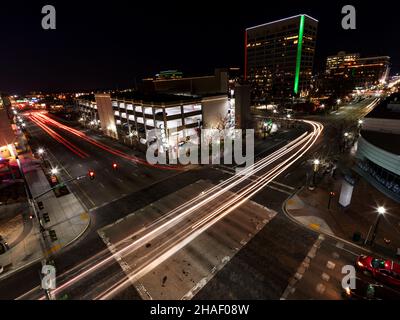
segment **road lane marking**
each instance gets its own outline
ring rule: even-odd
[[[295,188],[291,186],[275,181],[273,181],[270,183],[276,184],[280,186],[284,187],[291,190],[295,190]]]
[[[266,187],[280,192],[284,193],[288,195],[291,195],[292,193],[288,191],[284,190],[280,188],[275,187],[270,185],[267,185]]]
[[[321,234],[320,234],[317,239],[314,243],[309,251],[297,270],[296,271],[295,275],[288,281],[288,285],[282,295],[280,299],[281,300],[285,300],[287,299],[289,295],[294,293],[296,289],[295,287],[299,281],[300,281],[307,270],[310,266],[311,261],[316,255],[317,250],[318,250],[321,245],[321,243],[325,240],[325,236]],[[318,288],[317,290],[319,284],[318,284],[316,289],[318,292]],[[325,291],[325,286],[322,291],[322,292]]]

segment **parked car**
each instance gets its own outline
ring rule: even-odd
[[[358,257],[356,263],[356,267],[361,271],[372,276],[376,280],[390,286],[395,287],[400,289],[400,264],[395,262],[392,260],[386,260],[369,256],[362,255]]]

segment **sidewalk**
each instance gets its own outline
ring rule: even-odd
[[[66,194],[60,197],[56,197],[55,193],[52,191],[37,199],[37,202],[43,202],[43,209],[38,212],[42,216],[46,211],[49,215],[50,220],[48,223],[44,223],[44,227],[48,230],[55,230],[58,240],[52,241],[48,238],[50,246],[46,254],[53,254],[72,242],[80,236],[88,228],[90,221],[89,214],[87,213],[82,205],[73,193]],[[25,174],[29,186],[34,197],[50,189],[50,185],[40,165],[37,165],[37,169],[29,172]]]
[[[328,175],[321,181],[317,182],[317,188],[311,192],[307,187],[303,188],[285,202],[284,207],[287,213],[304,225],[312,229],[333,235],[363,246],[366,237],[371,227],[375,223],[377,215],[376,208],[381,205],[385,206],[387,212],[380,222],[375,241],[373,246],[368,248],[376,253],[386,256],[399,259],[397,251],[400,246],[400,204],[399,204],[388,198],[377,190],[360,177],[354,188],[351,203],[348,207],[344,208],[340,206],[338,202],[342,183],[342,177],[339,177],[335,180]],[[356,242],[352,240],[355,232],[361,232],[361,240]],[[330,209],[328,209],[329,193],[331,191],[335,192],[335,196],[331,199]],[[390,244],[384,241],[390,239]]]
[[[0,207],[0,233],[2,236],[8,243],[10,250],[0,255],[0,265],[3,269],[0,278],[4,275],[14,271],[34,261],[36,261],[42,257],[39,239],[32,222],[29,218],[29,212],[28,203],[26,200],[25,202],[15,203],[3,206]]]
[[[10,249],[0,256],[0,266],[3,270],[0,269],[0,280],[14,272],[59,251],[79,238],[86,231],[90,224],[90,217],[75,195],[71,193],[62,196],[56,197],[54,191],[50,191],[36,201],[43,203],[43,209],[39,210],[39,214],[42,219],[45,230],[45,249],[41,244],[41,234],[38,229],[38,224],[35,220],[25,219],[29,217],[30,209],[25,201],[24,208],[22,211],[22,204],[8,205],[3,207],[4,212],[0,211],[0,232],[9,244]],[[44,173],[39,161],[34,159],[31,153],[19,154],[19,156],[24,173],[31,192],[34,197],[52,188]],[[48,230],[54,230],[57,239],[51,239]],[[43,218],[43,213],[48,213],[49,221],[46,223]]]

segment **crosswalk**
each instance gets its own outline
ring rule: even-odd
[[[296,188],[293,187],[279,182],[274,180],[275,181],[270,181],[272,182],[265,187],[288,195],[292,195],[296,189]],[[213,168],[221,172],[232,175],[236,174],[235,168],[230,167],[223,165],[217,165]],[[260,177],[256,174],[252,175],[248,179],[252,181],[257,181]]]

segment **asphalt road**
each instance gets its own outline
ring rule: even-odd
[[[58,274],[64,273],[101,252],[106,252],[107,248],[97,234],[97,230],[186,186],[205,178],[215,184],[231,176],[224,166],[205,167],[185,172],[167,172],[121,161],[118,172],[111,171],[111,163],[115,161],[115,156],[106,154],[101,150],[71,135],[71,141],[90,154],[90,158],[82,159],[66,151],[64,146],[57,143],[37,128],[28,128],[39,145],[46,146],[49,150],[49,155],[58,160],[59,165],[72,176],[84,173],[89,169],[96,170],[96,180],[87,180],[81,185],[72,189],[91,211],[92,223],[86,235],[55,257]],[[306,172],[310,169],[305,165],[305,160],[300,160],[271,184],[255,195],[252,200],[280,213],[260,231],[207,284],[195,297],[195,299],[229,298],[280,299],[289,281],[317,239],[318,234],[294,223],[283,214],[281,205],[291,192],[305,183]],[[0,299],[13,299],[35,289],[24,298],[37,298],[43,294],[35,288],[39,283],[38,271],[40,265],[34,265],[0,282]],[[261,157],[274,151],[283,143],[300,134],[298,130],[284,133],[273,141],[267,139],[266,146],[274,145],[273,149],[260,154]],[[139,298],[136,289],[131,286],[113,298],[129,299]],[[363,111],[350,110],[339,117],[357,118]],[[92,286],[101,281],[103,276],[100,271],[92,280]],[[110,266],[116,274],[121,272],[121,268],[116,262]],[[310,154],[315,153],[324,143],[322,139]],[[119,149],[129,152],[128,148],[118,146]],[[354,109],[363,108],[363,103]],[[114,142],[104,141],[115,146]],[[79,288],[84,293],[85,287]],[[75,271],[81,273],[84,269]],[[328,133],[327,137],[332,138]]]

